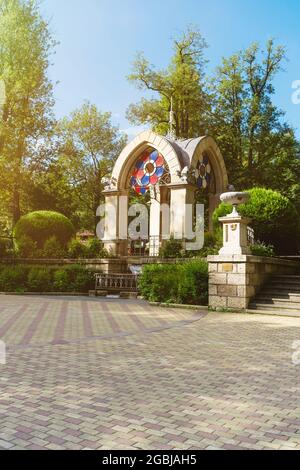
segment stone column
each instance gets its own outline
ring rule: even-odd
[[[128,190],[120,191],[118,198],[118,244],[117,254],[124,256],[128,256],[128,215],[129,199]]]
[[[161,203],[160,190],[158,185],[155,187],[150,189],[150,195],[151,199],[150,210],[149,241],[149,256],[158,256],[159,254],[160,245],[161,223]]]
[[[171,187],[170,214],[170,235],[177,239],[181,240],[185,240],[185,236],[191,232],[192,228],[188,215],[188,211],[187,204],[193,205],[195,196],[196,187],[192,185],[186,184],[179,184]]]
[[[105,214],[99,214],[105,218],[101,220],[100,225],[104,223],[104,237],[103,239],[104,247],[110,254],[117,255],[118,224],[118,206],[119,200],[117,191],[105,192]]]
[[[105,196],[106,212],[105,217],[104,238],[103,240],[104,246],[112,255],[127,255],[128,246],[128,191],[116,191],[110,190],[108,191],[104,191]]]

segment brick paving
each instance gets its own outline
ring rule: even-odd
[[[300,449],[300,365],[296,366],[292,364],[293,342],[300,339],[300,319],[258,315],[210,313],[152,307],[142,301],[110,300],[81,298],[21,297],[0,297],[0,339],[7,343],[7,365],[0,365],[0,449],[264,449]]]

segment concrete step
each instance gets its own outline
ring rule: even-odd
[[[288,299],[292,297],[295,298],[299,299],[299,303],[300,301],[300,292],[287,290],[282,290],[276,289],[278,290],[270,289],[264,289],[257,295],[262,295],[268,297],[279,297],[284,299]]]
[[[300,274],[292,274],[294,275],[290,274],[274,274],[272,277],[273,279],[278,278],[286,279],[290,278],[295,279],[299,279],[300,281]]]
[[[269,314],[288,315],[300,317],[300,275],[274,275],[264,287],[250,303],[248,312],[264,312]]]
[[[281,312],[279,311],[288,312],[296,312],[300,314],[300,305],[298,306],[294,304],[293,305],[286,303],[288,304],[275,304],[267,302],[260,302],[255,300],[255,301],[250,302],[249,309],[262,310],[267,310],[276,311]]]
[[[259,302],[265,302],[282,303],[286,303],[299,304],[300,307],[300,296],[291,294],[289,295],[282,295],[279,293],[270,295],[263,292],[262,292],[256,296],[255,300]]]
[[[246,313],[253,314],[269,315],[274,316],[284,316],[300,318],[300,312],[295,311],[291,310],[287,310],[279,309],[281,310],[271,309],[265,309],[251,308],[249,307],[246,311]]]
[[[300,284],[296,283],[284,283],[270,282],[264,287],[268,289],[279,290],[284,290],[284,291],[288,290],[298,292],[300,292]]]

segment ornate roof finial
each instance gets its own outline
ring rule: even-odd
[[[173,97],[171,97],[171,107],[169,115],[169,130],[167,136],[170,140],[176,140],[176,133],[175,129],[176,123],[175,118],[175,114],[173,110]]]

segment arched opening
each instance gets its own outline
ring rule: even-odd
[[[128,255],[133,256],[158,256],[162,241],[163,235],[162,230],[163,224],[161,206],[163,204],[170,205],[170,190],[168,187],[171,181],[170,169],[163,155],[151,146],[146,146],[132,164],[127,176],[126,183],[126,189],[128,192],[128,204],[129,208],[141,204],[147,208],[149,219],[147,226],[147,233],[141,230],[137,227],[140,236],[135,235],[134,237],[128,236]],[[129,227],[134,220],[135,215],[129,215],[128,222]]]

